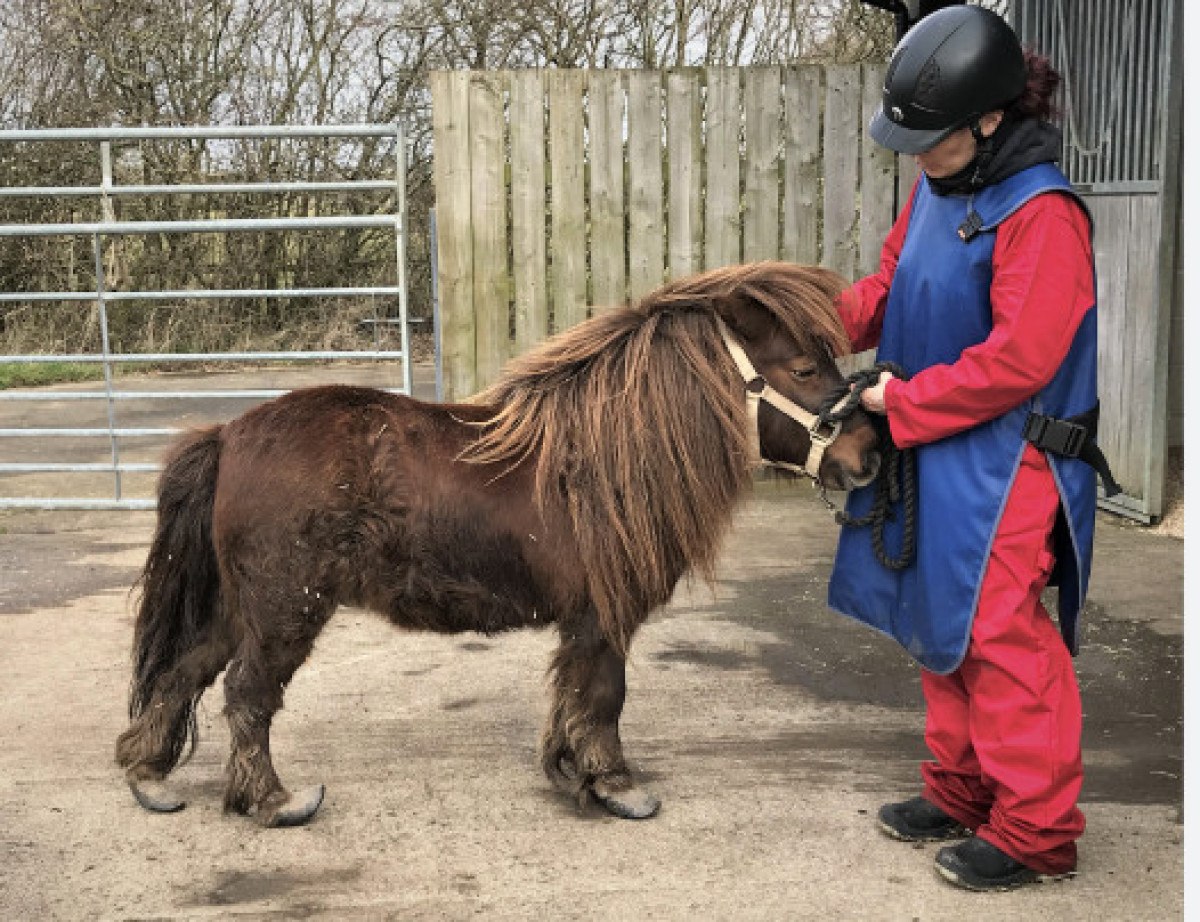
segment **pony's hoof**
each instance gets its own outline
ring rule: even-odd
[[[185,802],[172,794],[162,781],[136,781],[132,779],[128,779],[127,783],[137,803],[146,810],[157,813],[173,813],[181,810],[185,807]]]
[[[548,765],[546,773],[555,788],[561,792],[575,795],[579,793],[581,785],[573,758],[569,754],[558,758]]]
[[[323,785],[317,785],[297,794],[292,795],[280,805],[259,815],[258,820],[261,825],[267,828],[277,828],[303,825],[317,812],[323,800],[325,790]]]
[[[592,792],[600,804],[611,813],[623,819],[645,819],[654,816],[661,806],[661,800],[647,790],[635,786],[622,790],[613,789],[600,780],[592,784]]]

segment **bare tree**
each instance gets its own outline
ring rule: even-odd
[[[416,315],[428,311],[427,212],[432,205],[430,104],[427,76],[432,69],[550,67],[670,67],[784,64],[815,59],[846,61],[883,57],[891,47],[891,17],[852,0],[411,0],[0,0],[0,122],[8,126],[207,124],[308,124],[372,121],[400,123],[407,136],[410,304]],[[394,251],[384,233],[349,231],[331,236],[229,235],[219,241],[180,235],[126,239],[111,245],[110,264],[133,287],[277,286],[289,283],[334,284],[349,271],[362,281],[387,282]],[[317,140],[274,140],[215,145],[197,141],[149,142],[117,150],[116,168],[122,181],[289,177],[314,179],[386,175],[395,165],[395,150],[387,140],[348,144]],[[0,241],[0,281],[9,291],[86,286],[87,251],[79,241]],[[10,185],[77,185],[97,182],[95,151],[79,145],[0,147],[0,181]],[[227,195],[119,201],[122,218],[179,218],[207,212],[233,216],[262,213],[263,201]],[[44,199],[0,200],[0,221],[70,221],[74,215],[93,217],[94,202]],[[354,200],[296,192],[274,200],[281,215],[391,208],[387,194],[360,195]],[[264,329],[279,321],[279,302],[263,302],[250,311]],[[0,310],[0,332],[15,309]],[[243,303],[228,315],[241,317],[248,309]],[[130,325],[146,315],[130,309]]]

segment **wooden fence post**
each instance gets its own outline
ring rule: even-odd
[[[857,200],[859,176],[860,146],[859,138],[861,73],[858,65],[831,65],[826,69],[827,81],[824,133],[824,240],[822,264],[851,279],[857,267]]]
[[[743,230],[744,238],[743,260],[747,261],[779,258],[779,207],[782,143],[780,115],[781,72],[779,68],[755,68],[747,71],[745,93],[745,177]]]
[[[668,255],[669,277],[677,278],[700,271],[703,261],[703,243],[701,179],[702,170],[700,72],[695,70],[681,70],[667,73],[668,202]]]
[[[469,129],[469,74],[465,72],[432,72],[430,76],[434,138],[437,151],[434,166],[437,199],[438,288],[442,330],[441,336],[446,400],[463,399],[476,391],[475,321],[473,297],[473,235],[471,225],[471,141]]]
[[[471,226],[473,234],[473,285],[476,343],[476,390],[494,382],[509,353],[510,315],[510,282],[508,260],[507,196],[503,92],[506,81],[504,74],[495,72],[471,72],[469,96],[471,203]]]
[[[710,68],[706,70],[707,96],[705,111],[705,158],[707,170],[705,204],[705,268],[713,268],[741,263],[741,224],[740,167],[741,113],[740,70],[735,68]]]
[[[583,72],[576,70],[552,70],[547,72],[551,198],[551,295],[554,331],[564,330],[586,318],[588,305],[587,291],[584,169]]]
[[[624,176],[625,102],[622,71],[594,70],[588,73],[588,103],[589,179],[591,232],[592,302],[597,309],[625,304],[629,296],[627,288]]]
[[[513,72],[511,76],[510,125],[512,180],[512,236],[514,303],[515,311],[513,352],[518,355],[545,338],[549,331],[547,290],[545,122],[544,71],[530,69]]]
[[[879,106],[886,69],[885,64],[872,64],[863,67],[862,118],[861,139],[862,159],[860,191],[859,255],[858,276],[877,272],[882,245],[893,222],[896,172],[896,157],[891,151],[878,145],[869,135],[869,124]]]
[[[665,266],[662,73],[658,71],[635,71],[628,74],[629,153],[629,239],[630,295],[634,301],[663,283]]]
[[[806,265],[814,265],[820,263],[821,173],[821,116],[823,105],[822,69],[814,65],[785,69],[783,77],[785,115],[782,223],[782,258]]]

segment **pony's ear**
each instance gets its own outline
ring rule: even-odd
[[[768,310],[740,291],[734,291],[722,300],[718,308],[721,317],[743,342],[752,343],[759,343],[768,341],[778,329],[778,323]]]

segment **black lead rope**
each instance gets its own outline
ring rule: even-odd
[[[871,509],[863,516],[854,518],[841,511],[835,511],[835,520],[842,525],[852,527],[870,527],[872,548],[879,562],[889,570],[901,570],[910,566],[915,556],[916,540],[917,487],[915,456],[911,449],[898,449],[892,441],[888,427],[884,425],[881,429],[881,467]],[[848,376],[846,387],[830,395],[822,404],[819,415],[823,422],[842,422],[860,407],[862,391],[878,383],[882,372],[886,371],[901,379],[905,377],[899,366],[889,362],[882,362]],[[903,531],[901,551],[898,557],[890,557],[884,544],[884,525],[894,518],[894,505],[899,502],[903,504]],[[838,409],[833,409],[844,397],[846,402]]]
[[[865,515],[855,518],[835,509],[822,488],[822,497],[840,525],[852,527],[871,527],[872,549],[883,567],[899,571],[911,565],[915,555],[917,492],[915,451],[911,449],[897,449],[886,423],[881,429],[881,467],[871,508]],[[1024,426],[1023,439],[1042,450],[1062,457],[1077,459],[1091,466],[1099,475],[1108,498],[1124,491],[1113,477],[1106,459],[1096,443],[1099,405],[1084,413],[1067,419],[1052,418],[1036,412],[1030,414]],[[885,370],[902,379],[906,377],[895,363],[883,362],[848,376],[846,386],[834,391],[822,404],[818,415],[823,423],[842,422],[861,406],[861,392],[877,383]],[[901,551],[898,557],[890,557],[884,544],[884,525],[895,518],[894,507],[898,502],[903,505],[903,527]]]

